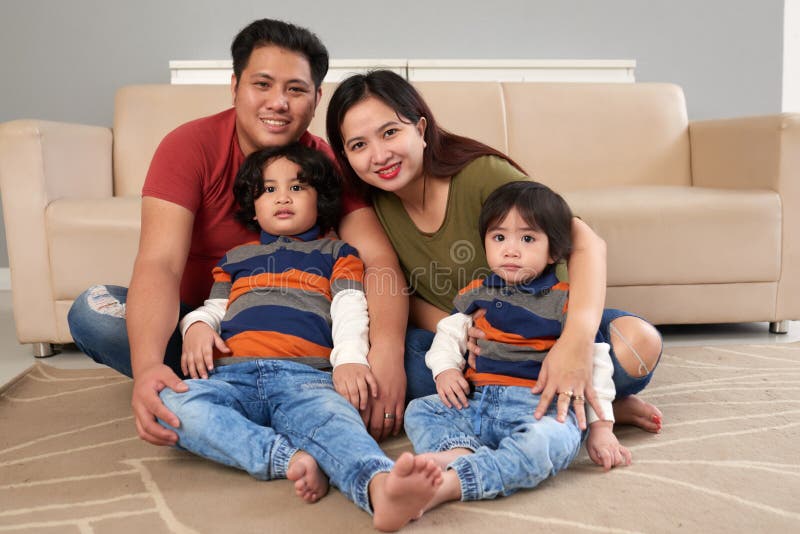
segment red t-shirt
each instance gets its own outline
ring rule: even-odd
[[[164,138],[154,154],[141,195],[161,199],[183,206],[195,215],[190,249],[181,282],[180,301],[192,306],[199,306],[208,296],[212,283],[212,270],[222,256],[233,247],[258,239],[259,234],[251,231],[235,220],[234,214],[238,207],[232,192],[236,175],[245,158],[239,146],[235,125],[235,110],[232,108],[221,113],[189,122],[178,127]],[[305,131],[299,141],[305,145],[325,153],[330,159],[334,159],[330,146],[320,138]],[[343,215],[368,205],[366,201],[345,190],[343,197]]]

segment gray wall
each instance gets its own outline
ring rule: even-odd
[[[0,122],[24,117],[111,126],[114,92],[120,86],[135,83],[169,83],[169,59],[228,59],[230,41],[238,30],[255,18],[270,17],[286,19],[311,28],[323,39],[333,58],[479,58],[560,59],[635,59],[637,81],[671,81],[684,87],[691,119],[739,116],[779,112],[781,108],[783,11],[784,0],[407,0],[403,2],[347,0],[290,2],[271,0],[0,0]],[[0,267],[8,267],[4,231],[0,224]]]

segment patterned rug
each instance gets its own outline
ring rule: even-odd
[[[524,533],[545,528],[548,532],[800,532],[800,343],[780,345],[683,347],[668,349],[644,397],[664,411],[664,431],[656,436],[632,428],[618,427],[619,439],[634,452],[633,465],[604,474],[583,452],[569,469],[534,489],[493,501],[447,504],[406,527],[407,533]],[[239,471],[214,464],[179,451],[149,445],[137,439],[130,410],[131,381],[109,370],[62,370],[38,363],[0,393],[0,532],[106,533],[217,532],[372,532],[370,519],[335,490],[319,503],[309,506],[296,499],[288,481],[260,482]],[[404,437],[385,443],[386,452],[393,457],[410,448]]]

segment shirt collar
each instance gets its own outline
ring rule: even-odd
[[[513,285],[511,286],[528,293],[536,294],[545,289],[551,288],[558,283],[558,279],[555,273],[555,268],[551,265],[538,277],[526,283]],[[505,287],[510,285],[505,280],[495,273],[491,273],[484,281],[484,286],[489,287]]]
[[[260,242],[265,245],[273,243],[281,237],[286,237],[293,240],[300,241],[310,241],[318,239],[320,236],[320,229],[318,225],[315,225],[305,232],[296,235],[288,236],[281,236],[270,234],[263,230],[261,231]]]

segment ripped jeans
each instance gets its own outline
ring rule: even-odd
[[[68,313],[68,323],[73,340],[79,349],[97,362],[108,366],[132,378],[130,350],[127,332],[126,313],[125,307],[128,289],[122,286],[106,285],[97,285],[91,287],[76,298]],[[184,376],[179,366],[182,347],[182,339],[177,324],[165,350],[164,362],[179,376]],[[191,307],[181,304],[180,311],[180,318],[190,311]]]

